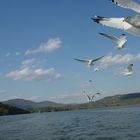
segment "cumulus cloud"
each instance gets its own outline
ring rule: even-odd
[[[140,54],[135,55],[131,54],[127,54],[123,55],[118,54],[114,56],[110,55],[107,56],[102,59],[100,63],[100,67],[105,68],[119,64],[124,64],[129,63],[133,61],[139,61],[140,59]]]
[[[41,44],[40,45],[37,49],[33,50],[27,50],[25,53],[26,55],[40,53],[48,53],[52,52],[61,47],[62,41],[58,38],[54,38],[56,39],[50,39],[46,42]]]
[[[29,81],[37,80],[50,79],[60,79],[62,77],[60,73],[59,72],[58,74],[54,68],[44,69],[40,67],[38,67],[36,59],[32,58],[33,59],[28,59],[22,62],[20,68],[16,70],[10,72],[6,74],[6,77],[11,78],[15,80],[19,80],[21,79]]]
[[[36,64],[36,59],[35,58],[31,58],[31,59],[24,60],[22,63],[22,67],[27,67],[33,65],[35,62]]]

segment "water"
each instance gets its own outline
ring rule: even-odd
[[[140,106],[132,106],[134,107],[111,108],[100,109],[86,110],[81,110],[61,112],[43,113],[37,113],[24,115],[4,116],[0,117],[0,140],[140,140]]]

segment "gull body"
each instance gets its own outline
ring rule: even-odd
[[[99,57],[95,59],[87,59],[89,60],[85,59],[73,59],[80,62],[86,63],[89,68],[95,64],[93,63],[99,60],[105,56],[100,56],[102,57]]]
[[[116,42],[117,46],[116,47],[117,49],[121,49],[124,48],[127,42],[126,36],[127,35],[123,34],[122,35],[118,37],[119,36],[110,35],[103,33],[98,33],[101,35]]]
[[[126,69],[121,73],[126,76],[131,76],[133,73],[133,64],[129,64]]]

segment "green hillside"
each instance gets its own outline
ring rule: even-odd
[[[1,103],[6,104],[14,107],[18,107],[18,108],[30,110],[31,109],[38,108],[53,107],[61,107],[65,105],[63,104],[61,104],[50,101],[35,102],[29,100],[21,99],[10,99],[12,100],[8,100]]]
[[[20,114],[24,114],[29,113],[31,112],[21,109],[20,109],[16,107],[11,107],[11,106],[0,103],[0,115],[9,115]]]
[[[46,112],[59,111],[63,111],[79,109],[99,108],[104,107],[111,107],[122,106],[135,105],[140,104],[140,93],[130,93],[132,94],[118,95],[112,96],[103,98],[103,99],[93,102],[91,102],[80,104],[69,105],[65,104],[61,104],[53,102],[48,101],[40,102],[34,102],[26,100],[20,99],[18,99],[10,100],[3,103],[6,103],[10,105],[13,105],[19,108],[24,109],[28,109],[28,111],[33,112]]]

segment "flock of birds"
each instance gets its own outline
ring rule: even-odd
[[[139,36],[140,36],[140,4],[137,3],[133,0],[108,0],[110,1],[121,7],[125,8],[130,9],[138,13],[136,16],[132,16],[117,18],[108,18],[100,16],[96,16],[93,18],[91,18],[93,21],[99,24],[110,27],[123,30],[134,35]],[[99,33],[100,35],[109,39],[116,42],[117,46],[114,48],[120,50],[124,48],[127,42],[127,36],[124,34],[123,34],[119,36],[111,35],[103,33]],[[105,56],[102,56],[95,59],[74,59],[77,61],[87,64],[87,65],[89,68],[94,65],[95,62],[103,58]],[[133,74],[133,64],[129,64],[122,72],[123,75],[130,76]],[[91,103],[96,95],[101,95],[100,93],[96,93],[92,95],[91,96],[87,94],[86,95],[89,101]],[[85,94],[85,91],[82,92]],[[97,70],[98,72],[98,67]]]

